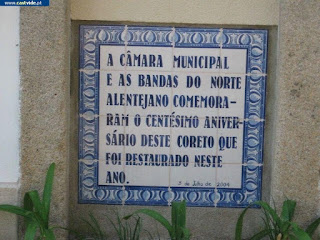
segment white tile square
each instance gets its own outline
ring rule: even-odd
[[[174,71],[178,72],[209,73],[214,73],[216,74],[220,72],[220,48],[202,48],[184,47],[186,48],[174,47],[174,56],[173,63]]]
[[[181,166],[171,167],[170,178],[170,187],[180,187],[201,188],[215,188],[216,171],[214,167],[196,167],[194,163],[190,162],[189,163],[186,167],[182,165]]]
[[[99,49],[100,55],[100,70],[119,70],[123,71],[125,70],[125,66],[122,60],[125,59],[126,51],[126,50],[125,46],[102,45],[101,44]]]
[[[231,163],[242,164],[243,158],[243,133],[244,135],[243,123],[241,119],[238,125],[235,123],[239,121],[235,119],[230,121],[229,120],[230,125],[238,126],[240,128],[219,128],[218,131],[217,141],[218,155],[222,157],[222,162],[225,163]]]
[[[221,72],[224,73],[240,74],[244,74],[246,73],[247,53],[247,49],[238,49],[226,48],[222,48],[221,53],[221,61],[223,64],[224,68],[221,69]]]
[[[217,168],[217,180],[216,185],[217,183],[217,188],[233,188],[240,189],[242,186],[242,171],[243,166],[240,164],[222,164],[222,168]]]
[[[128,177],[128,181],[125,185],[132,186],[161,186],[165,187],[169,186],[169,178],[170,166],[169,162],[170,156],[170,147],[165,147],[155,146],[154,135],[159,134],[168,135],[169,131],[163,132],[148,131],[147,128],[138,129],[140,128],[130,127],[128,132],[137,136],[137,146],[134,147],[128,146],[125,147],[125,163],[124,167],[126,174]],[[142,141],[142,136],[144,136],[144,140]],[[151,138],[154,140],[149,140]]]
[[[168,166],[144,166],[130,165],[126,165],[125,168],[126,177],[126,181],[125,185],[128,186],[148,186],[161,187],[165,187],[169,186],[169,177],[170,167]]]
[[[173,50],[171,46],[169,47],[144,46],[143,46],[126,46],[126,56],[127,60],[126,65],[128,71],[132,70],[136,71],[153,72],[159,73],[165,71],[171,71],[172,67],[173,60],[172,56],[173,54]],[[122,63],[126,59],[122,59]]]
[[[131,117],[129,126],[125,130],[127,134],[136,136],[136,146],[126,146],[126,151],[145,152],[161,152],[168,153],[170,152],[171,144],[170,127],[153,127],[152,122],[153,121],[151,117],[143,117],[139,118],[135,117]],[[141,124],[138,126],[136,125]]]
[[[126,178],[122,161],[118,162],[115,158],[114,161],[107,161],[99,160],[98,163],[98,183],[99,185],[112,186],[121,186],[125,184],[126,182]]]
[[[151,113],[170,114],[171,110],[171,93],[172,91],[171,86],[174,86],[174,81],[173,77],[170,72],[159,72],[137,71],[127,71],[127,74],[130,74],[131,80],[131,85],[126,87],[127,102],[126,111],[128,113],[132,116],[138,114],[141,116],[145,116]]]
[[[218,129],[206,129],[202,128],[173,128],[171,132],[171,154],[188,155],[191,162],[195,162],[195,156],[206,155],[212,156],[217,154],[217,143]],[[199,121],[202,126],[203,120],[204,119],[200,119]]]

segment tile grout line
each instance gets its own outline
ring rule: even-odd
[[[226,163],[223,164],[227,165],[234,165],[251,166],[262,166],[265,164],[261,163],[254,163],[250,164],[246,163],[241,163],[230,162]],[[103,159],[80,159],[77,161],[82,162],[101,162],[106,160]],[[155,166],[148,165],[145,167],[153,167]],[[191,161],[188,163],[195,163],[195,161]]]
[[[124,31],[124,35],[125,39],[124,40],[125,46],[124,51],[125,49],[125,61],[124,76],[123,76],[125,80],[124,81],[125,86],[124,91],[125,96],[127,93],[127,59],[128,55],[127,51],[128,47],[127,35],[128,31],[128,25],[125,25]],[[126,194],[125,183],[123,183],[122,190],[124,195],[122,197],[122,206],[124,206],[126,201],[125,196]],[[125,161],[121,161],[123,162],[122,167],[124,173],[126,176],[126,168]],[[123,149],[123,156],[121,157],[124,157],[126,153],[126,147],[124,144]],[[125,104],[124,114],[126,115],[127,111],[127,107]],[[124,125],[123,130],[125,136],[126,134],[126,128]],[[129,193],[129,190],[128,191]]]
[[[175,49],[175,27],[173,27],[172,30],[172,34],[171,59],[171,70],[170,72],[172,78],[172,73],[174,72],[173,67],[173,61]],[[168,181],[169,185],[168,188],[168,192],[172,194],[170,195],[172,196],[168,201],[168,206],[171,206],[171,202],[173,201],[174,197],[174,193],[172,192],[171,185],[171,180],[172,182],[171,175],[172,171],[172,167],[170,164],[169,169],[169,177]],[[173,101],[172,103],[173,95],[173,87],[171,87],[170,109],[170,112],[174,111],[173,110]],[[172,145],[171,138],[173,134],[173,130],[171,126],[170,127],[170,151],[169,153],[171,156],[172,152]]]
[[[265,73],[253,73],[255,74],[249,73],[232,72],[230,73],[222,72],[220,68],[219,71],[215,72],[209,72],[211,71],[206,72],[200,71],[190,71],[174,70],[170,70],[152,69],[148,69],[148,72],[164,72],[171,73],[169,72],[188,74],[195,74],[197,73],[210,75],[215,74],[223,76],[229,75],[227,76],[262,76],[267,77],[267,74]],[[104,69],[99,68],[101,69],[78,69],[79,72],[99,72],[110,71],[121,72],[124,70],[122,69]],[[139,69],[128,69],[129,71],[134,72],[140,72],[143,70]]]
[[[254,119],[246,118],[238,118],[239,120],[239,122],[247,122],[251,121],[258,122],[264,122],[267,120],[264,118],[252,118]],[[94,117],[96,118],[105,117],[108,115],[99,115],[95,114]],[[206,116],[201,116],[197,118],[200,120],[205,120],[206,118]],[[79,114],[79,117],[81,117],[85,119],[85,114]],[[151,116],[143,116],[145,115],[139,117],[143,118],[147,118]],[[231,117],[229,116],[212,116],[215,117]],[[172,115],[170,114],[165,114],[169,117]],[[175,127],[173,128],[177,128],[179,127]],[[222,129],[224,128],[220,128],[218,129]],[[133,120],[134,118],[134,117],[132,118]],[[181,115],[183,114],[178,114]],[[130,116],[128,117],[131,118]],[[167,127],[162,127],[165,128]],[[218,119],[219,121],[219,118]],[[169,129],[169,126],[168,127]]]
[[[214,206],[216,209],[218,201],[217,199],[216,201],[216,197],[218,194],[218,168],[217,163],[216,161],[215,170],[215,180],[214,197]],[[223,29],[222,27],[219,31],[220,36],[219,51],[219,55],[221,61],[222,55],[222,48],[223,44],[222,41],[223,33]],[[219,128],[216,128],[216,134],[217,138],[216,139],[216,143],[218,142],[217,140],[219,137]],[[216,152],[215,155],[218,156],[219,152],[218,148],[218,144],[216,144],[215,147]],[[218,119],[220,116],[220,110],[218,107],[217,112]],[[219,72],[218,76],[221,76],[221,68],[219,68]],[[220,88],[218,88],[218,96],[220,96]]]

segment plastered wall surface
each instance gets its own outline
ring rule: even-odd
[[[109,21],[124,21],[156,23],[179,23],[202,24],[218,24],[265,25],[278,25],[279,7],[279,0],[228,0],[224,1],[216,0],[196,0],[192,1],[184,0],[136,0],[132,1],[120,0],[93,0],[89,3],[85,0],[71,0],[71,16],[72,20],[86,20]]]
[[[19,121],[19,85],[20,81],[19,74],[19,7],[0,7],[0,53],[1,51],[0,60],[0,70],[1,74],[0,85],[0,103],[7,103],[5,104],[0,104],[0,110],[1,114],[0,123],[0,129],[1,133],[0,138],[0,152],[2,158],[0,162],[0,188],[2,183],[17,183],[19,176],[19,136],[20,132]]]

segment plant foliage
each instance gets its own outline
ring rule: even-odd
[[[133,214],[137,214],[142,213],[149,216],[157,221],[163,226],[165,227],[168,232],[170,236],[171,240],[189,240],[190,238],[190,233],[189,229],[186,228],[186,203],[187,202],[184,201],[180,202],[174,202],[172,203],[171,212],[171,223],[163,216],[158,212],[153,210],[148,209],[144,209],[138,210],[131,215],[126,216],[125,219],[129,219]]]
[[[0,205],[0,211],[4,211],[12,213],[24,217],[26,228],[24,239],[27,240],[34,240],[36,236],[38,228],[40,231],[40,235],[37,239],[54,240],[55,236],[52,228],[49,227],[49,218],[52,189],[54,175],[55,163],[52,163],[49,168],[47,172],[45,184],[43,192],[42,200],[41,202],[39,194],[37,190],[30,191],[24,194],[24,207],[19,207],[11,205]]]
[[[111,220],[108,216],[108,219],[115,231],[117,236],[117,239],[122,240],[138,240],[140,239],[140,235],[142,231],[142,221],[140,217],[134,217],[134,223],[133,227],[128,221],[125,221],[121,218],[120,218],[119,214],[114,214],[118,217],[116,217],[116,221]],[[75,231],[71,231],[74,236],[78,239],[85,240],[83,239],[105,240],[110,239],[107,234],[100,225],[98,221],[91,212],[89,215],[89,220],[87,220],[83,219],[83,220],[89,228],[91,233],[87,234],[81,234]],[[150,239],[153,239],[149,232],[148,232]]]
[[[142,228],[142,221],[140,217],[136,217],[134,218],[135,222],[135,224],[133,228],[131,226],[128,222],[128,221],[123,222],[117,213],[117,218],[116,222],[113,222],[110,218],[109,220],[117,234],[119,240],[138,240],[140,239],[140,235]]]
[[[242,232],[243,222],[245,214],[249,208],[253,205],[257,205],[261,207],[264,214],[263,220],[264,222],[264,229],[256,234],[249,239],[254,240],[258,240],[267,237],[271,240],[311,240],[314,233],[320,223],[320,218],[316,219],[305,231],[300,227],[296,223],[292,221],[296,205],[296,201],[291,200],[287,200],[283,202],[281,214],[282,215],[278,215],[277,210],[270,207],[268,203],[261,201],[254,202],[253,204],[248,206],[241,214],[238,219],[236,227],[236,231],[235,235],[237,240],[242,240]]]

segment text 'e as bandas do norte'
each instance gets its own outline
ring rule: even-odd
[[[186,83],[184,87],[189,88],[193,87],[198,88],[202,85],[200,76],[189,76],[180,81],[178,74],[138,74],[134,80],[132,74],[128,73],[125,75],[121,73],[119,79],[113,79],[111,72],[107,76],[107,85],[110,86],[117,84],[117,86],[130,86],[136,83],[138,87],[142,87],[177,88],[182,81]],[[120,93],[107,93],[106,102],[106,106],[137,106],[143,109],[150,107],[168,107],[170,103],[169,95],[163,94]],[[211,95],[207,96],[197,95],[172,95],[172,106],[182,108],[230,108],[230,101],[228,96],[217,96]],[[193,69],[229,69],[228,61],[228,57],[212,56],[177,56],[173,55],[173,68],[178,69],[192,68]],[[129,50],[126,54],[121,54],[119,60],[121,66],[153,68],[163,68],[163,59],[162,55],[144,54],[131,54]],[[237,76],[210,76],[210,88],[237,89],[241,89],[241,77]],[[113,66],[114,60],[112,53],[107,55],[107,67]]]

